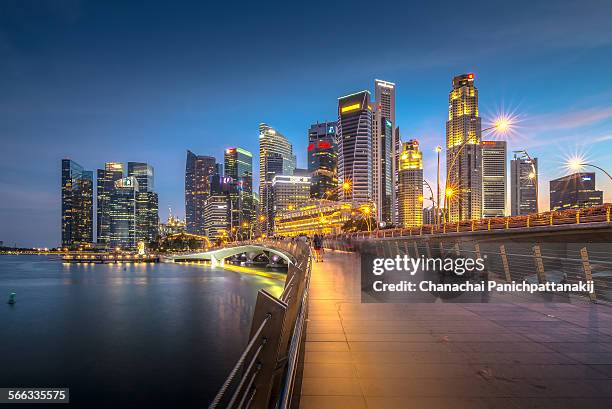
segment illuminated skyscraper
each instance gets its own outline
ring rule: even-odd
[[[336,131],[336,122],[324,122],[311,125],[308,134],[308,168],[311,178],[310,197],[320,199],[337,200],[338,175],[337,174],[337,154]]]
[[[262,226],[262,232],[271,233],[273,226],[272,191],[271,188],[273,178],[278,174],[282,174],[288,176],[292,175],[296,165],[296,158],[293,152],[292,146],[288,139],[273,128],[263,122],[259,126],[260,174],[260,208],[259,213],[266,218]]]
[[[483,217],[503,217],[507,215],[506,208],[507,174],[507,145],[506,141],[481,141],[482,167],[482,189]]]
[[[248,229],[255,218],[255,211],[253,199],[253,162],[252,153],[239,147],[234,147],[225,149],[224,160],[225,176],[231,178],[236,186],[236,190],[235,194],[236,198],[235,202],[236,206],[231,208],[236,217],[232,217],[232,227],[241,228],[245,228],[245,222]]]
[[[373,180],[373,192],[378,212],[378,220],[387,223],[398,223],[398,210],[397,195],[398,183],[399,155],[402,148],[396,125],[395,101],[396,97],[396,85],[391,82],[376,79],[375,84],[375,91],[373,137],[373,172],[376,176]],[[381,186],[380,190],[377,185]]]
[[[137,247],[137,230],[138,226],[137,219],[137,205],[138,183],[135,177],[131,176],[117,180],[114,184],[114,188],[109,195],[109,237],[108,246],[111,248],[118,248],[132,250]]]
[[[555,211],[577,208],[586,208],[603,204],[603,191],[596,190],[595,176],[595,172],[579,172],[556,179],[550,181],[550,210]]]
[[[339,185],[348,187],[339,189],[339,197],[341,201],[357,203],[369,203],[373,200],[372,187],[372,108],[370,104],[370,94],[368,90],[356,93],[338,98],[338,173]]]
[[[68,159],[62,159],[62,166],[61,190],[62,200],[62,246],[74,248],[83,245],[91,244],[93,241],[93,172],[84,170],[80,165],[73,161]]]
[[[276,175],[272,181],[273,203],[273,217],[277,217],[286,211],[297,209],[309,201],[310,197],[311,178],[305,174],[292,176]]]
[[[511,162],[511,216],[522,215],[526,215],[534,213],[538,213],[537,193],[538,173],[538,158],[519,158],[516,154]]]
[[[210,193],[210,177],[216,172],[216,162],[215,157],[194,155],[189,149],[187,152],[185,178],[185,203],[187,232],[194,234],[205,235],[205,230],[204,202]]]
[[[138,191],[136,195],[136,242],[143,242],[147,246],[152,242],[156,241],[158,234],[159,219],[158,206],[158,195],[154,191],[154,168],[150,165],[146,163],[134,162],[128,162],[128,176],[133,176],[138,183]]]
[[[124,177],[124,167],[122,163],[114,162],[106,162],[104,169],[97,169],[97,244],[108,244],[110,239],[110,196],[115,187],[115,182]]]
[[[399,188],[398,193],[399,215],[399,224],[403,227],[410,227],[421,226],[423,222],[423,165],[422,154],[419,149],[419,142],[416,140],[411,140],[402,144],[404,145],[400,155],[399,168]]]
[[[141,192],[150,191],[150,192],[154,191],[154,170],[152,166],[146,163],[136,162],[129,162],[127,167],[128,171],[127,176],[134,176],[138,182],[139,189]]]
[[[446,146],[447,180],[448,190],[453,193],[447,196],[447,205],[449,209],[449,217],[451,222],[479,219],[482,217],[482,203],[481,136],[481,121],[478,110],[478,91],[474,85],[474,75],[470,73],[454,77],[452,84],[452,89],[449,95],[449,112],[446,124]]]

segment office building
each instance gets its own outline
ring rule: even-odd
[[[131,176],[135,177],[138,182],[139,191],[144,192],[150,192],[154,191],[154,170],[152,166],[146,163],[138,162],[129,162],[127,167],[128,171],[127,176]]]
[[[538,213],[538,202],[537,198],[538,192],[538,158],[521,158],[514,154],[514,159],[511,160],[511,216],[534,214],[532,213]]]
[[[110,192],[109,199],[109,239],[108,246],[112,249],[119,248],[125,250],[132,250],[136,249],[138,240],[137,237],[137,206],[138,182],[134,176],[129,176],[118,180],[114,184],[114,189]]]
[[[142,242],[147,246],[151,243],[156,241],[159,235],[159,230],[158,195],[154,191],[154,168],[150,164],[139,162],[128,162],[128,171],[127,175],[136,178],[138,189],[136,196],[136,224],[136,239],[137,243]]]
[[[371,203],[373,197],[372,188],[372,108],[370,104],[370,94],[367,90],[338,98],[338,176],[340,188],[339,193],[340,200],[357,204],[366,203]]]
[[[550,181],[550,209],[553,211],[564,210],[574,208],[586,208],[603,204],[603,191],[596,190],[595,177],[595,173],[589,172],[579,172],[556,179]]]
[[[265,219],[262,224],[262,231],[268,233],[272,232],[273,224],[272,191],[272,181],[276,175],[283,175],[292,176],[296,165],[296,158],[293,152],[293,148],[287,138],[269,125],[262,123],[259,126],[260,174],[260,207],[259,212]]]
[[[474,84],[474,74],[464,74],[453,78],[451,91],[449,95],[449,106],[448,119],[446,123],[446,159],[448,180],[447,184],[449,194],[446,199],[451,222],[482,219],[482,186],[481,157],[481,120],[478,109],[478,91]]]
[[[338,194],[337,189],[338,185],[337,162],[336,122],[325,122],[321,123],[312,124],[308,132],[308,168],[311,178],[311,186],[310,197],[316,199],[337,200]]]
[[[399,175],[399,155],[402,148],[396,121],[396,85],[391,82],[375,79],[375,101],[373,105],[375,109],[373,132],[373,154],[383,159],[380,164],[376,165],[377,161],[374,161],[374,173],[379,168],[378,177],[373,180],[374,197],[377,205],[379,221],[395,224],[398,222],[398,203],[397,199]],[[382,189],[376,192],[376,182],[381,183]]]
[[[106,162],[104,168],[97,170],[97,243],[101,246],[108,245],[110,238],[110,196],[115,188],[115,182],[124,177],[124,167],[122,163],[114,162]]]
[[[301,175],[286,176],[284,175],[276,175],[272,181],[273,203],[273,219],[287,211],[291,211],[297,209],[310,200],[310,189],[311,177],[306,176],[307,172],[305,169]]]
[[[63,159],[61,165],[61,181],[62,245],[63,247],[76,248],[89,245],[93,242],[93,172],[84,170],[78,163],[69,159]]]
[[[212,241],[229,236],[230,223],[229,216],[228,195],[225,193],[213,193],[204,200],[205,235]]]
[[[484,218],[495,217],[505,217],[507,214],[506,204],[507,178],[507,141],[481,141],[482,169],[482,197],[483,211],[482,215]]]
[[[214,157],[196,155],[188,150],[187,152],[185,176],[185,204],[187,232],[192,234],[205,235],[205,229],[204,202],[210,193],[210,177],[219,170],[216,166],[216,161]]]
[[[419,148],[419,142],[416,140],[411,140],[402,144],[404,145],[400,155],[399,168],[399,189],[398,193],[399,215],[399,225],[402,227],[410,227],[421,226],[423,223],[423,165],[422,154]]]
[[[255,218],[255,210],[253,198],[253,162],[252,153],[244,149],[237,147],[233,147],[225,149],[224,162],[225,176],[231,178],[236,185],[236,209],[231,209],[237,216],[232,218],[233,222],[232,227],[236,227],[240,229],[249,228]]]

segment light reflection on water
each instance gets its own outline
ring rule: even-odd
[[[68,264],[38,256],[0,256],[0,354],[5,370],[0,371],[0,385],[27,386],[66,386],[71,388],[71,400],[76,407],[127,407],[127,402],[133,402],[130,406],[201,407],[207,404],[239,355],[247,340],[257,292],[261,287],[277,295],[283,289],[282,274],[268,277],[262,275],[239,273],[197,264],[192,265],[135,263],[109,264]],[[17,305],[10,306],[1,300],[13,291],[17,293]]]

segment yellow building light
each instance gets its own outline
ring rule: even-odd
[[[356,103],[354,104],[348,105],[341,108],[341,113],[351,112],[352,111],[361,109],[361,105],[360,103]]]

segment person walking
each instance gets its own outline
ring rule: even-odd
[[[319,234],[315,234],[313,238],[313,247],[315,251],[315,261],[319,262],[319,261],[323,262],[322,251],[322,238]]]

